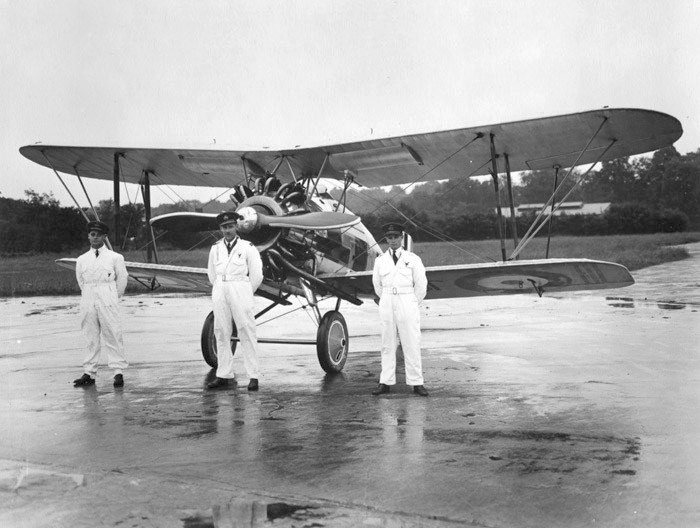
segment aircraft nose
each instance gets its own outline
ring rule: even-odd
[[[255,228],[258,222],[258,214],[256,210],[252,207],[243,207],[236,211],[243,217],[238,220],[238,228],[241,233],[248,233],[252,232]]]

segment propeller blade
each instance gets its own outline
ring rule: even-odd
[[[163,229],[168,231],[185,232],[217,231],[219,228],[216,218],[217,214],[208,213],[186,212],[177,212],[160,215],[155,217],[150,220],[151,226],[158,229]]]
[[[295,228],[316,230],[331,229],[336,229],[350,226],[360,222],[360,217],[350,214],[335,212],[313,212],[303,214],[287,216],[271,216],[259,214],[259,225],[263,225],[275,228]]]
[[[257,227],[254,222],[249,230],[266,226],[273,228],[295,228],[315,230],[324,229],[336,229],[350,226],[360,222],[360,217],[350,214],[335,212],[313,212],[296,215],[284,216],[274,216],[257,213]],[[220,228],[216,221],[216,214],[210,213],[182,212],[176,212],[158,216],[151,219],[152,227],[169,231],[185,232],[216,231]]]

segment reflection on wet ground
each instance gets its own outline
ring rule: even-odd
[[[442,489],[446,480],[454,487],[463,471],[519,476],[539,474],[538,486],[557,485],[564,489],[574,489],[583,475],[595,475],[600,484],[623,486],[627,483],[616,479],[635,475],[642,446],[639,438],[612,434],[592,434],[569,423],[578,412],[571,409],[558,412],[552,405],[544,416],[536,411],[537,402],[522,385],[495,392],[472,387],[468,393],[450,384],[438,384],[430,401],[414,397],[407,388],[399,386],[389,397],[374,398],[368,394],[374,382],[357,380],[355,374],[325,376],[317,387],[290,386],[252,395],[237,387],[220,391],[208,391],[198,388],[174,392],[169,389],[174,373],[164,377],[162,387],[147,389],[137,387],[125,392],[102,391],[92,387],[83,391],[82,416],[76,441],[84,442],[87,452],[118,448],[114,440],[129,438],[130,450],[140,454],[129,462],[121,459],[118,468],[121,472],[144,469],[169,472],[185,463],[189,476],[227,480],[243,471],[251,488],[280,492],[291,478],[304,491],[334,486],[335,491],[328,493],[334,500],[355,495],[364,487],[375,489],[377,480],[398,490],[409,491],[412,481]],[[205,457],[203,466],[182,459],[183,450],[195,448]],[[371,368],[375,358],[368,353],[358,353],[357,366]],[[599,419],[598,429],[613,430],[612,424]],[[200,388],[212,377],[211,370],[201,379]],[[470,365],[449,367],[453,370],[472,370]],[[558,390],[564,394],[575,388],[563,386]],[[148,446],[157,438],[157,453]],[[402,482],[390,484],[398,473]],[[433,468],[440,468],[439,474],[432,474]]]

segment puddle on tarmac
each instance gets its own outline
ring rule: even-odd
[[[687,304],[674,301],[670,301],[666,302],[657,302],[657,307],[662,308],[660,309],[676,310],[683,309],[687,306],[685,305]]]
[[[606,301],[609,306],[617,308],[653,307],[666,310],[681,310],[686,308],[686,306],[691,306],[696,303],[683,302],[670,300],[655,301],[649,300],[640,301],[630,297],[605,297]]]
[[[624,308],[634,308],[634,299],[627,297],[606,297],[606,300],[609,306],[613,307]]]
[[[52,306],[46,307],[42,309],[34,309],[26,313],[25,316],[26,317],[34,315],[40,315],[49,312],[63,310],[69,310],[75,307],[75,305],[61,305],[59,306]]]

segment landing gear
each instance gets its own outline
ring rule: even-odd
[[[349,347],[349,340],[347,326],[343,316],[337,311],[329,311],[322,318],[318,328],[316,345],[317,347],[317,354],[319,362],[324,371],[328,373],[336,373],[341,372],[347,359]]]
[[[341,372],[347,360],[349,348],[349,340],[346,321],[339,311],[333,310],[328,312],[321,318],[317,332],[316,340],[310,340],[270,338],[257,339],[259,343],[316,345],[318,360],[324,371],[331,374]],[[203,358],[210,367],[214,368],[218,367],[218,359],[216,341],[214,334],[214,314],[210,312],[203,325],[201,336],[201,347]],[[237,330],[234,322],[231,344],[231,353],[235,354],[238,341]]]
[[[218,366],[218,358],[216,341],[214,333],[214,316],[213,311],[210,312],[205,320],[202,330],[201,337],[201,349],[205,361],[210,367],[215,368]],[[231,345],[231,353],[234,355],[238,341],[232,338]],[[232,320],[233,330],[233,338],[237,337],[237,329],[235,324]]]

